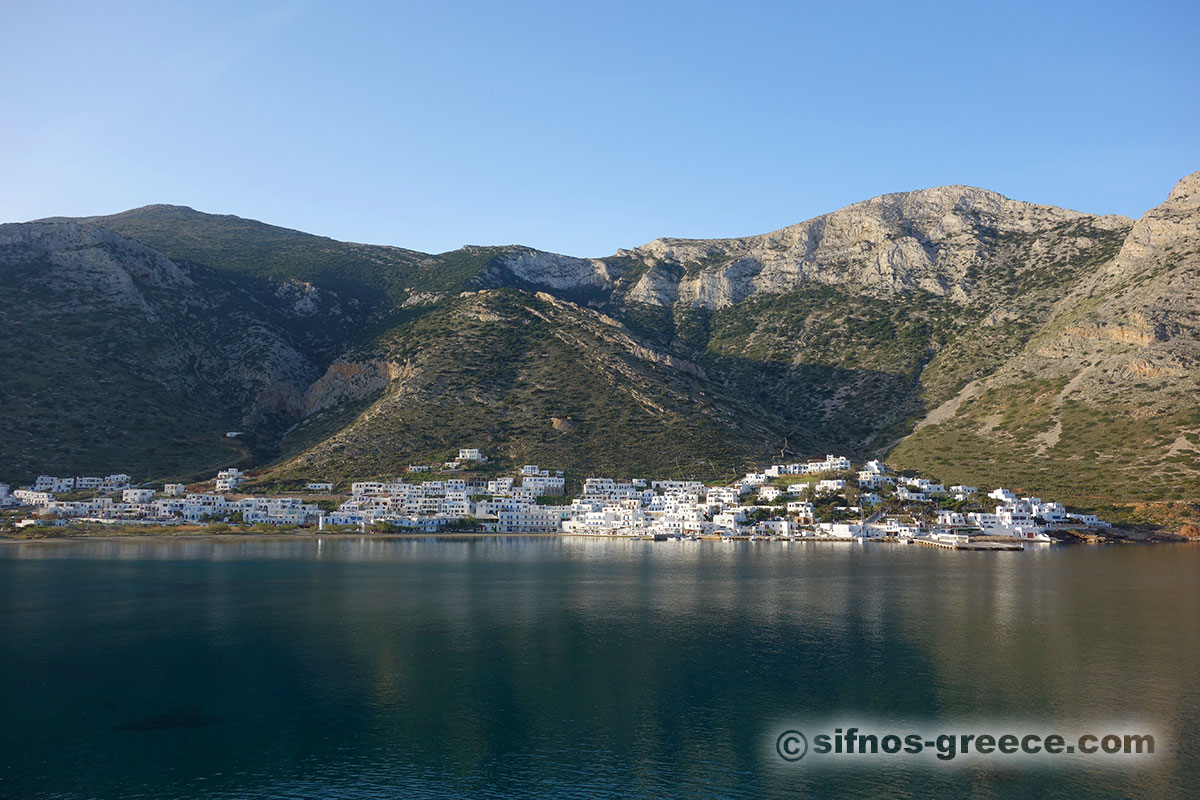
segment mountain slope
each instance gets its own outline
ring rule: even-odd
[[[316,354],[327,343],[318,335],[309,340],[291,330],[296,321],[293,298],[237,283],[202,266],[172,261],[156,251],[97,226],[66,223],[0,225],[0,280],[5,288],[5,302],[0,308],[0,371],[3,375],[0,412],[5,422],[1,449],[6,476],[25,478],[40,471],[70,474],[125,470],[148,474],[184,474],[229,463],[255,461],[254,447],[289,425],[299,396],[324,368]],[[230,440],[223,435],[230,430],[257,430],[258,439]]]
[[[255,278],[274,283],[300,281],[333,291],[349,302],[374,311],[400,305],[424,295],[458,291],[465,287],[492,257],[506,248],[468,248],[437,256],[390,246],[349,243],[233,216],[202,213],[184,206],[152,205],[113,215],[75,219],[71,221],[101,226],[155,248],[174,259],[192,261],[235,276]],[[43,222],[65,221],[56,217]]]
[[[393,473],[406,462],[441,461],[458,446],[470,444],[507,463],[554,463],[578,471],[625,472],[634,467],[676,473],[718,475],[764,451],[779,421],[709,381],[696,365],[656,351],[633,337],[613,319],[543,293],[531,294],[509,289],[469,293],[379,337],[371,352],[359,352],[354,363],[374,365],[376,374],[387,374],[358,416],[329,436],[310,436],[307,429],[338,413],[337,404],[308,418],[284,446],[301,451],[278,470],[280,476],[319,474],[332,478]]]
[[[1162,205],[1146,213],[1132,228],[1115,258],[1085,275],[1056,305],[1049,319],[1017,354],[984,380],[968,388],[895,449],[892,458],[900,464],[934,470],[950,480],[972,476],[977,480],[1009,483],[1093,500],[1158,499],[1200,497],[1200,172],[1181,180]]]

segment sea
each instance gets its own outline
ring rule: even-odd
[[[578,537],[501,536],[384,538],[332,535],[0,541],[0,800],[35,798],[955,798],[1200,798],[1200,545],[1046,545],[1015,552],[970,552],[885,543],[666,542]],[[962,753],[961,736],[1061,734],[1065,741],[1118,742],[1128,733],[1152,735],[1154,753]],[[936,744],[919,752],[833,752],[852,728],[859,735],[915,737]]]

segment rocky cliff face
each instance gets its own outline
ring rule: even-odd
[[[92,310],[106,308],[134,308],[149,315],[154,313],[139,287],[179,291],[185,299],[195,286],[182,269],[159,252],[99,227],[68,222],[0,225],[0,262],[10,266],[38,265],[39,279],[61,290],[66,310]]]

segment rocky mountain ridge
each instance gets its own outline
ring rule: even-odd
[[[604,259],[581,259],[529,250],[500,256],[496,263],[512,279],[554,290],[582,291],[599,289],[617,292],[627,301],[667,307],[682,302],[717,311],[759,294],[783,293],[811,284],[854,286],[879,297],[915,289],[969,303],[980,287],[979,276],[1006,241],[1032,239],[1041,255],[1054,248],[1058,257],[1074,257],[1104,245],[1127,231],[1133,222],[1121,216],[1099,216],[1010,200],[996,193],[963,185],[880,196],[769,234],[729,239],[693,240],[662,238]],[[1056,233],[1070,234],[1050,239]]]
[[[1164,204],[1135,221],[1010,200],[987,190],[958,186],[885,195],[768,234],[718,240],[661,239],[602,258],[575,258],[517,246],[473,247],[436,255],[390,247],[350,244],[246,220],[173,206],[152,206],[106,217],[0,226],[0,277],[27,302],[0,319],[6,332],[34,326],[42,352],[61,352],[46,363],[43,392],[63,374],[103,372],[101,345],[136,355],[115,379],[127,388],[151,383],[146,414],[173,392],[188,395],[181,407],[207,409],[184,428],[203,439],[230,425],[249,429],[246,448],[210,451],[284,476],[314,470],[336,478],[391,471],[416,458],[439,458],[467,438],[503,459],[526,459],[590,470],[653,468],[682,474],[727,474],[754,460],[837,449],[862,456],[886,453],[935,474],[1027,475],[1029,460],[1097,464],[1123,458],[1163,474],[1151,491],[1191,492],[1196,463],[1188,420],[1198,402],[1175,391],[1196,388],[1197,173],[1182,180]],[[1117,408],[1154,433],[1142,449],[1108,453],[1080,432],[1104,426]],[[1041,485],[1084,494],[1115,473],[1104,466],[1073,487],[1060,469],[1040,472]],[[161,442],[145,448],[146,474],[164,474]],[[88,401],[88,388],[66,381],[75,411]],[[61,320],[90,324],[86,347]],[[101,314],[104,307],[121,308],[120,323]],[[188,462],[181,438],[173,465]]]

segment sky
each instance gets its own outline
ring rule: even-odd
[[[0,221],[112,213],[155,202],[247,217],[340,239],[443,252],[468,244],[519,244],[580,256],[602,256],[664,236],[707,238],[765,233],[880,194],[951,184],[978,185],[1021,200],[1134,217],[1162,201],[1177,180],[1200,167],[1200,2],[947,3],[898,2],[458,2],[197,2],[7,3],[0,14]]]

